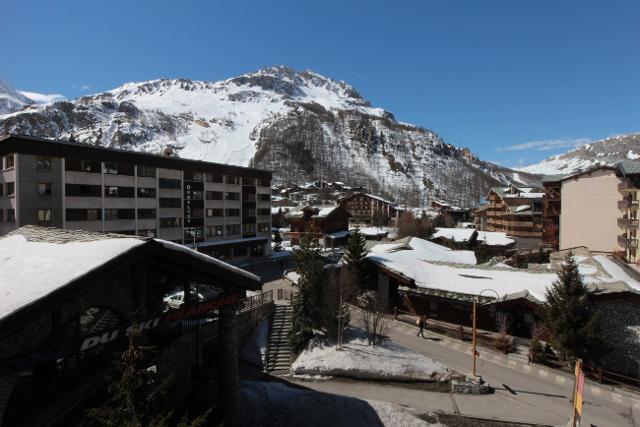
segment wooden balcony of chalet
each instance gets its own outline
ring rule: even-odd
[[[626,197],[622,200],[618,202],[618,208],[621,209],[637,209],[639,205],[639,200],[637,199],[632,199],[628,197]]]
[[[629,229],[636,229],[638,228],[640,224],[640,220],[638,219],[622,218],[618,218],[617,221],[618,226],[622,228]]]
[[[619,245],[625,248],[637,248],[638,246],[638,239],[632,238],[627,238],[627,237],[623,235],[619,235],[617,239]]]

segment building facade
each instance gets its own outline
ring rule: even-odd
[[[553,249],[562,250],[584,246],[595,252],[613,253],[619,251],[618,236],[618,218],[619,214],[617,204],[619,200],[618,187],[620,180],[617,176],[617,168],[608,166],[603,166],[562,177],[549,177],[544,180],[545,194],[544,234],[545,240]]]
[[[395,214],[394,203],[379,197],[364,193],[355,193],[339,200],[339,204],[349,213],[351,222],[355,224],[368,225],[373,224],[375,215],[389,219]]]
[[[520,237],[542,238],[543,202],[543,190],[535,187],[511,187],[495,187],[490,189],[487,197],[488,207],[482,211],[481,215],[486,215],[485,227],[481,230],[488,231],[506,232],[509,236]]]
[[[96,147],[80,144],[11,135],[0,139],[0,236],[28,224],[54,227],[146,236],[197,246],[199,250],[225,260],[241,263],[269,253],[271,230],[271,172],[263,170]]]
[[[618,169],[618,174],[620,178],[618,189],[620,199],[617,204],[619,212],[618,224],[620,232],[617,238],[619,244],[624,255],[625,261],[632,263],[638,263],[640,259],[638,255],[638,235],[639,221],[638,210],[640,206],[640,162],[634,161],[626,161],[619,164]]]

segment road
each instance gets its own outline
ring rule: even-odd
[[[572,382],[567,380],[564,384],[559,384],[554,374],[546,378],[524,372],[520,372],[499,364],[492,360],[491,353],[481,349],[481,357],[478,361],[477,369],[479,374],[496,389],[494,394],[479,396],[439,393],[360,382],[289,380],[320,391],[360,398],[388,401],[413,408],[419,412],[442,411],[480,417],[553,425],[565,425],[569,421],[572,405]],[[453,349],[437,342],[438,336],[428,335],[432,339],[424,339],[415,336],[416,328],[397,322],[393,322],[388,332],[389,338],[395,342],[446,364],[454,369],[464,373],[470,372],[471,360],[470,354]],[[640,426],[640,413],[631,406],[631,402],[616,403],[601,396],[585,395],[582,426],[614,427],[621,426]]]

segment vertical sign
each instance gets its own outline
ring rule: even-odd
[[[576,362],[575,373],[575,379],[573,407],[572,421],[571,425],[574,427],[579,426],[581,421],[583,404],[583,398],[585,378],[584,374],[582,370],[582,360],[578,358]]]

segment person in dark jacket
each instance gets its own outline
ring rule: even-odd
[[[422,315],[424,316],[420,316],[417,322],[418,328],[419,326],[419,331],[416,336],[420,336],[424,338],[425,338],[424,334],[424,330],[426,322],[426,316]]]

